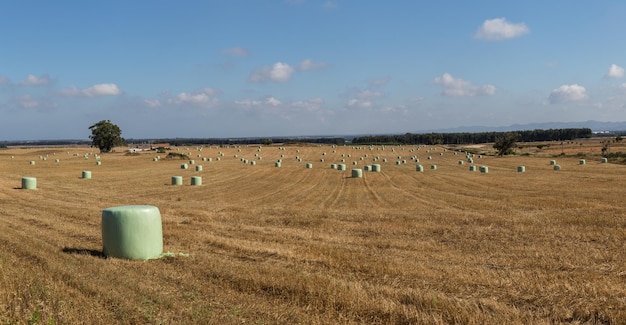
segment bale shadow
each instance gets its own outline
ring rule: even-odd
[[[100,258],[106,259],[106,256],[102,251],[98,250],[88,249],[84,248],[80,248],[64,247],[62,250],[63,253],[70,254],[87,255]]]

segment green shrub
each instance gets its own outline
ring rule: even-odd
[[[166,157],[166,159],[175,159],[188,160],[191,158],[185,154],[173,152],[170,152]]]

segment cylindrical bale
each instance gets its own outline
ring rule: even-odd
[[[313,167],[312,163],[307,163],[306,166],[307,170],[308,169],[314,168]]]
[[[408,162],[406,160],[402,160],[401,162],[402,164],[406,164]]]
[[[332,169],[337,169],[337,164],[331,164],[330,167]]]
[[[400,161],[395,161],[397,162],[394,164],[399,165],[402,163]]]
[[[36,164],[35,161],[30,161],[30,165],[35,165]]]
[[[256,161],[252,160],[254,161],[250,161],[250,165],[256,165]]]
[[[346,165],[344,164],[338,164],[338,170],[343,171],[347,170],[346,169]]]
[[[557,171],[560,170],[561,170],[561,166],[559,165],[554,165],[553,169]]]
[[[279,161],[275,162],[275,167],[281,167],[281,163],[282,162]]]
[[[33,190],[37,188],[37,181],[35,177],[22,177],[22,189],[29,190]]]
[[[158,160],[157,156],[156,158],[155,156],[153,159],[154,162],[157,162]]]
[[[101,161],[97,161],[96,164],[98,166],[102,165],[101,164]]]
[[[468,163],[472,164],[473,163],[473,159],[471,158],[467,158]]]
[[[550,165],[556,165],[556,160],[550,160]]]
[[[427,157],[428,160],[432,160],[432,157],[430,156]]]
[[[353,165],[357,165],[359,163],[357,161],[353,161],[352,163]]]
[[[518,172],[524,172],[526,171],[525,166],[518,166],[517,169]]]
[[[436,170],[437,169],[437,165],[431,165],[430,168],[432,170]]]
[[[174,185],[183,185],[183,177],[181,176],[172,176],[171,180],[171,184]]]
[[[60,159],[55,159],[55,162],[58,163],[60,162]]]
[[[188,165],[184,163],[185,164],[181,164],[181,169],[188,169]]]
[[[601,163],[608,163],[608,159],[606,158],[602,158],[601,161]]]
[[[370,171],[371,170],[371,166],[367,165],[364,166],[364,171]]]
[[[362,176],[362,169],[352,169],[351,171],[352,175],[352,178],[361,178]]]
[[[381,165],[379,164],[373,164],[372,167],[372,171],[375,172],[381,172]]]
[[[203,169],[202,165],[196,165],[195,170],[198,172],[202,171]]]
[[[479,169],[481,173],[488,173],[488,167],[486,166],[480,166]]]
[[[476,171],[476,167],[475,165],[471,165],[470,167],[469,165],[469,171],[472,172]]]
[[[463,160],[459,160],[458,163],[459,165],[463,165],[464,163],[464,161]]]
[[[202,185],[202,177],[200,176],[192,176],[191,179],[191,185],[194,186],[198,186]]]
[[[161,256],[163,249],[162,225],[160,212],[157,207],[145,205],[139,205],[135,206],[123,206],[107,208],[102,211],[102,232],[103,252],[105,256],[135,260],[145,260],[157,258]]]
[[[189,163],[190,165],[194,165],[195,163],[195,161],[194,160],[190,160]]]
[[[583,159],[580,159],[579,162],[580,165],[585,165],[586,163],[587,162]]]
[[[321,160],[320,158],[320,162],[324,162],[324,161],[323,157]]]
[[[422,172],[424,171],[424,167],[421,165],[416,165],[416,171],[418,172]]]
[[[91,171],[82,171],[82,178],[85,179],[91,179],[92,173],[91,175]]]

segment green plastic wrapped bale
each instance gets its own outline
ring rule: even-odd
[[[601,161],[601,163],[608,163],[608,159],[606,158],[602,158]]]
[[[30,161],[30,165],[35,165],[36,164],[35,161]]]
[[[275,167],[281,167],[281,163],[282,162],[279,161],[275,162]]]
[[[91,171],[82,171],[82,178],[85,179],[91,179]]]
[[[559,165],[554,165],[553,169],[557,171],[560,170],[561,170],[561,166]]]
[[[198,186],[202,185],[202,177],[198,176],[192,176],[191,179],[191,185],[194,186]]]
[[[469,171],[472,172],[476,171],[476,167],[475,165],[471,165],[470,167],[469,165]]]
[[[188,169],[188,165],[186,164],[181,164],[181,169]]]
[[[171,180],[171,184],[174,185],[182,185],[183,183],[183,177],[181,176],[172,176]]]
[[[100,166],[101,165],[101,161],[97,161],[96,164],[96,165]]]
[[[195,170],[198,172],[202,171],[203,169],[202,165],[196,165]]]
[[[163,242],[161,216],[158,208],[153,206],[143,205],[135,206],[122,206],[107,208],[102,211],[102,230],[103,252],[105,256],[135,260],[145,260],[159,258],[163,250]]]
[[[522,173],[526,171],[525,166],[518,166],[517,169],[518,172],[522,172]]]
[[[437,165],[432,165],[430,166],[431,170],[436,170],[437,169]]]
[[[580,159],[579,162],[580,165],[585,165],[586,163],[585,159]]]
[[[486,166],[480,166],[479,169],[481,173],[488,173],[488,167]]]
[[[344,164],[338,164],[338,170],[343,171],[347,170],[346,169],[346,165]]]
[[[33,190],[37,188],[37,181],[35,177],[22,177],[22,189],[29,190]]]
[[[337,164],[331,164],[330,167],[332,169],[337,169]]]
[[[352,169],[351,172],[352,178],[362,178],[362,169]]]
[[[424,170],[423,166],[421,165],[416,165],[416,171],[419,172],[423,172]]]
[[[312,163],[307,163],[306,166],[307,169],[312,169],[313,167]]]
[[[372,167],[372,171],[375,172],[381,172],[381,165],[379,164],[373,164]]]

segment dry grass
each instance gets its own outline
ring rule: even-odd
[[[469,164],[457,164],[465,156],[438,148],[362,147],[263,147],[239,148],[180,149],[205,167],[202,172],[180,169],[180,160],[152,161],[152,152],[131,156],[120,153],[102,155],[102,166],[82,156],[90,149],[11,149],[0,151],[0,323],[74,324],[78,323],[227,324],[626,324],[626,215],[623,204],[626,191],[626,165],[599,164],[599,157],[588,154],[586,165],[578,165],[578,156],[556,157],[563,170],[553,171],[547,148],[540,157],[474,157],[475,165],[489,165],[489,174],[468,171]],[[158,206],[163,216],[164,250],[189,254],[144,262],[102,258],[100,212],[109,206],[146,204]],[[365,172],[363,178],[350,178],[350,171],[331,170],[330,164],[339,163],[342,153],[363,165],[379,155],[382,173]],[[21,176],[36,176],[39,190],[21,190]],[[426,168],[423,173],[416,172],[410,157],[415,154]],[[169,185],[173,175],[184,176],[184,187]],[[192,175],[202,175],[204,186],[189,186]],[[264,157],[254,166],[240,162],[240,158],[255,160],[255,152]],[[80,179],[82,170],[92,170],[92,180]],[[526,173],[515,172],[517,165],[526,165]],[[196,155],[213,158],[212,162],[201,161]],[[409,163],[395,165],[399,155]],[[219,150],[225,154],[221,161],[215,161]],[[284,154],[280,169],[273,165]],[[314,169],[305,169],[306,162],[313,162]],[[595,146],[592,141],[576,148]],[[437,164],[438,170],[429,170],[428,165]]]

